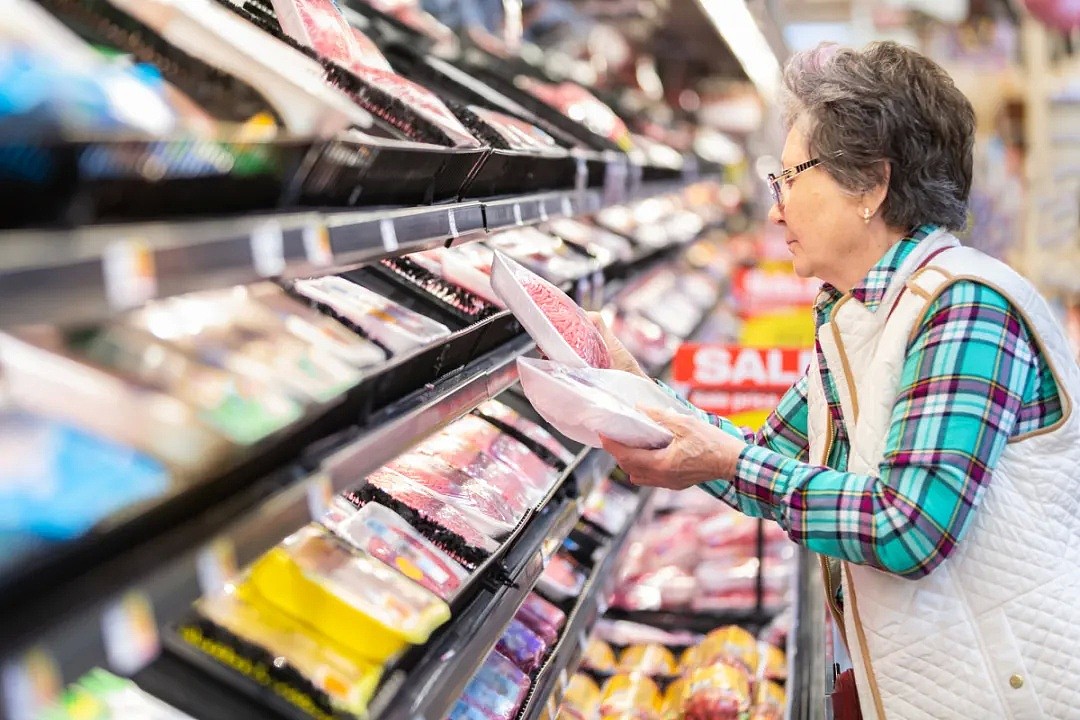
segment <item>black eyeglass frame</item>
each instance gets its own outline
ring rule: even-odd
[[[808,170],[813,168],[831,158],[825,158],[817,157],[781,171],[778,175],[771,173],[767,175],[767,180],[773,200],[779,207],[783,207],[783,202],[781,182],[792,180],[798,175]],[[837,153],[831,156],[833,158],[838,156],[842,153]]]

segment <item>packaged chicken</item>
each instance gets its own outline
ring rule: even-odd
[[[393,353],[406,353],[435,342],[450,335],[451,331],[445,325],[406,308],[358,284],[337,276],[295,281],[294,288],[300,294],[331,309],[334,313],[360,328],[367,336],[389,349]]]
[[[685,704],[688,685],[685,678],[681,677],[669,685],[664,693],[663,702],[663,720],[680,720],[683,716],[683,708]]]
[[[452,426],[455,432],[466,438],[489,455],[496,458],[516,471],[522,481],[539,490],[541,494],[546,494],[560,476],[560,471],[551,463],[547,462],[518,440],[503,432],[490,423],[475,415],[468,415],[457,420]]]
[[[550,648],[528,627],[522,622],[513,618],[506,630],[496,645],[496,649],[524,672],[531,673],[539,669]]]
[[[538,589],[552,599],[561,602],[580,595],[586,581],[586,575],[583,569],[565,552],[560,552],[553,556],[540,578],[537,585]]]
[[[568,465],[574,460],[574,454],[550,433],[538,424],[524,417],[519,413],[496,399],[492,399],[485,402],[476,409],[477,413],[486,418],[493,419],[515,429],[520,433],[548,451],[560,462],[564,465]]]
[[[764,641],[758,641],[759,662],[755,676],[760,679],[783,682],[787,679],[788,672],[786,655],[783,650]]]
[[[683,717],[687,720],[739,720],[750,709],[751,689],[749,677],[742,666],[728,662],[715,662],[692,671],[687,678],[686,698],[683,708]]]
[[[181,623],[178,633],[182,641],[217,662],[221,662],[302,709],[317,707],[328,713],[337,711],[363,716],[380,678],[379,667],[360,658],[336,638],[322,635],[302,619],[295,619],[264,603],[248,603],[243,598],[245,589],[227,586],[224,593],[205,596],[194,605],[200,620]],[[300,684],[292,680],[297,674],[307,682]],[[325,696],[313,697],[312,688]],[[330,707],[322,707],[328,700]]]
[[[329,520],[323,519],[335,532],[355,547],[380,561],[448,602],[454,598],[468,579],[468,574],[462,566],[428,540],[396,513],[376,503],[368,503],[359,509],[340,517],[331,514]]]
[[[529,677],[498,651],[493,651],[467,686],[462,697],[452,711],[450,717],[456,720],[512,720],[517,714],[528,692],[530,686]]]
[[[750,720],[783,720],[785,716],[786,700],[786,694],[784,688],[773,682],[766,681],[758,684],[754,694],[754,703],[750,715]]]
[[[603,686],[599,713],[602,720],[659,720],[662,712],[662,696],[655,682],[644,674],[620,674],[612,677]]]
[[[617,671],[623,673],[639,672],[652,677],[674,675],[677,668],[675,659],[671,651],[659,644],[646,644],[644,645],[634,645],[625,649],[620,657]]]
[[[380,664],[409,646],[426,642],[431,633],[450,618],[449,607],[438,597],[364,553],[356,552],[318,526],[310,525],[294,534],[260,558],[251,568],[248,600],[268,604],[297,619],[301,619],[321,634],[334,638],[357,658]]]
[[[757,639],[750,633],[741,627],[730,625],[711,631],[699,645],[700,660],[701,664],[705,665],[718,661],[726,661],[738,663],[745,667],[748,673],[756,671],[759,661]]]
[[[577,673],[570,679],[563,696],[563,703],[560,713],[564,711],[575,720],[590,720],[598,714],[601,698],[601,692],[599,687],[588,675]]]
[[[599,638],[591,637],[588,642],[583,652],[582,667],[604,673],[615,673],[617,666],[616,656],[611,646]]]

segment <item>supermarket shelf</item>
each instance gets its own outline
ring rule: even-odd
[[[94,666],[111,667],[129,675],[131,670],[109,660],[119,652],[109,645],[134,643],[131,637],[124,641],[124,625],[109,621],[138,604],[151,612],[159,632],[184,614],[201,593],[213,590],[240,568],[320,513],[331,494],[345,489],[411,445],[517,382],[516,357],[533,350],[533,343],[525,336],[378,414],[348,448],[354,454],[346,472],[333,456],[324,470],[310,475],[291,464],[242,492],[216,504],[197,517],[147,543],[141,543],[91,571],[58,584],[53,592],[29,599],[0,613],[0,667],[22,667],[29,652],[48,659],[56,668],[59,682],[71,682]],[[577,516],[569,511],[548,529],[567,534]],[[531,538],[535,523],[528,522],[520,531]],[[519,563],[512,551],[507,558]]]
[[[551,710],[547,717],[554,717],[554,711],[561,703],[569,678],[576,672],[588,641],[588,635],[597,621],[607,610],[607,598],[613,588],[615,570],[634,524],[652,492],[646,490],[641,492],[637,510],[629,519],[622,531],[611,540],[596,564],[574,608],[569,615],[564,632],[545,663],[536,676],[532,690],[518,720],[539,720],[547,708]]]
[[[89,322],[142,304],[150,299],[247,282],[267,277],[326,273],[342,267],[368,262],[390,255],[418,251],[480,233],[540,222],[546,218],[594,213],[603,207],[603,193],[598,190],[583,190],[410,208],[247,215],[240,218],[90,226],[67,230],[33,230],[5,232],[0,237],[0,327],[39,322],[70,323]],[[668,182],[656,185],[656,192],[667,192],[679,186]],[[653,193],[653,184],[645,184],[639,193]]]
[[[788,684],[786,717],[790,720],[824,720],[832,714],[826,712],[826,688],[832,689],[832,669],[827,666],[824,649],[826,628],[825,605],[821,600],[824,589],[818,567],[819,563],[816,555],[804,548],[800,548],[797,556],[796,585],[794,596],[794,622],[787,649],[789,683]]]

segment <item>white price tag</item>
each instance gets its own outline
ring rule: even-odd
[[[460,235],[456,222],[454,211],[452,209],[448,211],[448,217],[450,233],[451,237],[455,239],[459,237]]]
[[[131,591],[105,609],[102,615],[102,631],[108,664],[119,674],[132,675],[145,667],[157,657],[161,648],[157,625],[149,599],[141,592]]]
[[[559,695],[564,695],[569,683],[569,675],[567,669],[563,668],[559,673],[557,686]]]
[[[538,204],[539,217],[542,222],[546,222],[550,219],[547,208],[546,201],[542,200]]]
[[[513,208],[513,213],[515,224],[518,226],[523,226],[524,224],[521,208],[519,203],[514,203]]]
[[[102,268],[107,300],[113,309],[122,310],[140,306],[155,296],[157,292],[156,274],[153,253],[145,242],[134,240],[124,240],[111,243],[105,248],[102,258]]]
[[[576,159],[576,165],[575,186],[576,190],[581,191],[587,187],[588,179],[588,171],[586,159],[580,157]]]
[[[317,522],[321,521],[326,515],[334,496],[333,487],[329,476],[319,473],[311,478],[307,486],[307,499],[311,519]]]
[[[397,252],[400,246],[398,240],[393,220],[390,218],[384,218],[379,223],[381,236],[383,247],[386,252]]]
[[[64,688],[59,668],[53,657],[42,648],[34,648],[18,658],[6,664],[0,676],[5,703],[4,716],[11,720],[37,720],[56,702]]]
[[[562,210],[563,215],[567,217],[573,217],[574,213],[572,203],[570,198],[568,195],[564,195],[561,202]]]
[[[262,277],[272,277],[281,275],[285,268],[284,245],[283,230],[278,222],[272,220],[259,224],[252,232],[250,240],[254,267],[258,275]]]
[[[204,595],[211,596],[220,594],[226,586],[237,574],[237,563],[234,543],[229,538],[219,538],[208,545],[200,552],[196,559],[196,572],[200,587]]]
[[[306,226],[303,230],[303,240],[308,261],[314,265],[322,267],[332,265],[333,257],[327,228],[322,225],[313,223]]]

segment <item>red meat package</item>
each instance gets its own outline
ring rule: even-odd
[[[516,471],[523,481],[545,493],[553,486],[560,476],[559,470],[547,463],[522,443],[501,431],[490,423],[474,415],[470,415],[457,420],[453,426],[455,430],[489,455],[496,458]]]
[[[442,496],[398,473],[387,468],[381,468],[368,476],[366,482],[396,501],[411,509],[425,519],[461,537],[467,544],[488,554],[498,549],[498,543],[493,540],[491,536],[479,528],[481,524],[473,513],[458,508],[450,503]]]
[[[543,593],[554,600],[562,602],[580,594],[584,586],[586,579],[585,573],[576,562],[571,559],[567,554],[560,552],[553,557],[541,576],[537,586]]]
[[[449,720],[512,720],[517,714],[529,690],[530,684],[529,677],[498,651],[494,651],[488,657],[477,673],[466,687],[465,692],[452,710]]]
[[[463,586],[469,575],[456,561],[425,538],[402,518],[391,510],[376,503],[369,503],[355,512],[339,517],[331,513],[324,522],[337,534],[354,546],[391,567],[444,600],[450,601]]]
[[[563,611],[534,592],[528,596],[519,611],[519,616],[530,626],[542,624],[554,628],[556,632],[561,631],[566,622],[566,616]]]
[[[392,470],[445,498],[458,508],[468,511],[479,520],[479,527],[495,537],[501,537],[512,531],[520,518],[502,498],[495,487],[485,486],[438,458],[416,453],[409,453],[399,457],[386,466]]]
[[[620,584],[614,595],[612,605],[627,610],[674,610],[686,608],[694,598],[696,587],[696,582],[693,575],[685,570],[674,567],[669,567],[636,576]]]
[[[532,673],[540,667],[548,651],[549,647],[539,636],[523,623],[516,619],[512,619],[509,625],[497,644],[496,649],[526,673]]]
[[[593,132],[612,141],[624,151],[630,150],[632,146],[631,135],[626,125],[612,110],[581,86],[570,82],[564,82],[557,85],[544,82],[525,76],[519,76],[514,80],[517,85],[541,101],[557,109],[569,117],[578,121]]]
[[[492,287],[521,323],[546,356],[559,363],[573,367],[610,368],[612,363],[610,354],[599,331],[592,323],[581,308],[568,296],[558,288],[503,254],[497,253],[493,266]]]
[[[618,533],[626,525],[627,521],[638,505],[638,496],[632,490],[616,483],[608,478],[603,478],[591,494],[586,498],[583,513],[584,517],[611,535]]]
[[[554,457],[565,465],[572,463],[574,458],[573,453],[561,444],[553,435],[536,423],[526,418],[508,406],[492,398],[484,403],[477,408],[477,412],[483,416],[497,420],[513,428],[532,441],[550,452]]]
[[[437,248],[412,254],[407,257],[447,281],[467,290],[501,309],[505,305],[491,287],[491,264],[494,252],[479,243],[467,243],[453,248]]]
[[[469,110],[495,131],[506,143],[509,148],[537,152],[551,152],[560,150],[554,138],[538,128],[517,118],[478,106],[469,106]]]
[[[415,452],[439,458],[476,481],[491,487],[493,491],[497,491],[510,506],[517,517],[523,516],[526,510],[538,503],[543,495],[537,489],[525,483],[514,469],[482,451],[477,445],[451,425],[448,429],[436,434],[416,447]]]

